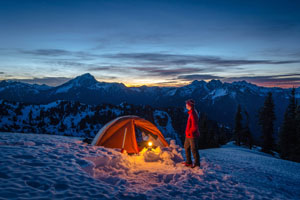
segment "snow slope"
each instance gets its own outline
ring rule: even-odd
[[[0,199],[123,199],[300,199],[300,164],[275,158],[259,152],[249,150],[229,144],[221,148],[200,151],[201,161],[201,169],[192,169],[184,167],[181,163],[182,159],[181,150],[178,146],[172,143],[169,148],[159,149],[155,151],[143,151],[140,155],[132,156],[120,153],[116,150],[99,147],[95,147],[82,143],[79,138],[75,138],[60,136],[30,134],[0,133]]]

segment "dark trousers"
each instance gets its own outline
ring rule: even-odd
[[[191,151],[195,160],[194,161],[194,163],[195,165],[200,166],[200,160],[198,150],[198,139],[200,138],[185,138],[184,149],[185,147],[186,157],[186,163],[191,164],[192,164],[191,155]]]

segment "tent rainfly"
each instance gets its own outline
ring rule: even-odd
[[[109,122],[103,127],[99,131],[93,140],[92,145],[98,146],[102,146],[110,148],[118,148],[126,150],[129,153],[137,153],[142,149],[139,148],[136,136],[138,130],[145,135],[149,137],[148,141],[151,141],[154,146],[166,147],[168,144],[164,137],[155,125],[148,121],[137,116],[133,116],[129,115],[130,116],[122,116],[115,119]]]

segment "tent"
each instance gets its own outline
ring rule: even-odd
[[[137,139],[138,134],[142,132],[142,136],[148,135],[148,141],[152,142],[154,146],[166,147],[168,144],[164,137],[155,125],[148,121],[137,116],[133,116],[129,115],[130,116],[122,116],[115,119],[109,122],[103,127],[99,131],[93,140],[92,145],[108,147],[109,148],[118,148],[126,150],[129,153],[137,153],[144,147],[139,147]]]

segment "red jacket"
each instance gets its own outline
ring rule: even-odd
[[[198,121],[199,119],[197,111],[194,109],[192,109],[188,111],[189,116],[188,119],[185,133],[187,138],[195,138],[200,136],[200,133],[198,127]]]

